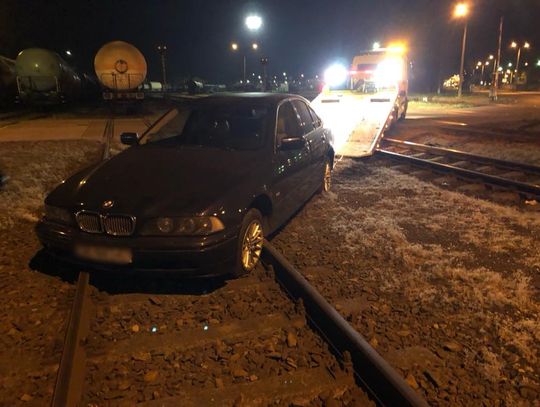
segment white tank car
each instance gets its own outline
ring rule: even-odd
[[[94,62],[94,66],[97,78],[104,88],[103,97],[108,100],[119,99],[144,99],[144,93],[138,89],[143,83],[146,77],[147,71],[147,66],[146,61],[142,53],[133,45],[123,41],[113,41],[102,46],[95,56]]]

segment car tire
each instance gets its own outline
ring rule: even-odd
[[[322,182],[319,188],[318,193],[325,193],[330,191],[331,187],[332,166],[330,161],[328,158],[325,162],[323,172],[323,177]]]
[[[238,240],[236,257],[233,272],[233,277],[239,277],[248,274],[255,269],[260,259],[263,245],[264,235],[264,231],[263,227],[264,223],[263,217],[258,209],[252,208],[246,214],[243,219],[239,234]]]

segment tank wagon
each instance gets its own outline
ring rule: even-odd
[[[63,59],[56,53],[50,50],[39,48],[30,48],[24,50],[19,53],[15,61],[16,83],[19,102],[27,104],[56,104],[74,100],[80,97],[82,86],[81,76]]]
[[[141,86],[146,78],[147,70],[147,66],[146,61],[142,53],[133,45],[123,41],[112,41],[102,46],[95,56],[94,63],[95,72],[98,80],[103,88],[103,98],[106,100],[139,100],[144,99],[144,93]]]
[[[0,57],[0,104],[6,104],[14,101],[14,99],[16,92],[16,83],[15,62],[14,60],[1,56]]]

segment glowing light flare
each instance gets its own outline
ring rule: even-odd
[[[373,50],[379,50],[381,48],[381,44],[378,42],[374,42],[373,45]]]
[[[384,49],[388,52],[397,54],[402,55],[406,53],[407,51],[407,45],[403,42],[393,42],[388,45],[388,47]]]
[[[324,75],[324,79],[325,83],[331,87],[337,86],[344,83],[348,76],[348,71],[346,67],[340,64],[334,64],[325,70]]]
[[[403,70],[403,60],[400,58],[395,58],[389,57],[384,60],[378,64],[377,68],[374,74],[374,78],[377,88],[386,88],[394,86],[397,86],[398,82],[402,80]]]
[[[511,44],[511,48],[517,48],[517,44],[514,40]]]
[[[231,49],[234,51],[238,50],[238,44],[236,43],[232,43],[231,45]]]
[[[245,22],[247,28],[252,31],[255,31],[260,29],[262,25],[262,19],[260,16],[256,15],[250,15],[246,17]]]
[[[454,9],[454,17],[459,18],[467,16],[469,13],[469,5],[466,3],[462,2],[457,4],[456,5]]]
[[[257,50],[259,46],[258,45],[257,43],[253,43],[252,46],[253,50]]]

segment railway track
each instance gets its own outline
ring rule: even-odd
[[[115,285],[97,279],[93,284],[100,288],[99,293],[89,285],[90,277],[87,272],[80,272],[53,398],[52,406],[101,405],[213,405],[326,405],[332,399],[344,405],[380,405],[421,406],[428,405],[406,383],[270,243],[266,242],[262,266],[246,278],[220,283],[158,283],[147,292],[138,287],[129,292],[122,292],[126,279]]]
[[[471,154],[456,150],[392,139],[384,139],[381,146],[376,150],[376,154],[394,160],[426,168],[438,172],[452,174],[460,178],[470,181],[482,183],[488,186],[502,188],[516,192],[524,199],[540,199],[540,167],[514,162],[507,161]]]

